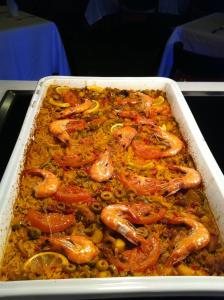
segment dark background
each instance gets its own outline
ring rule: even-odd
[[[72,73],[72,75],[78,76],[82,75],[89,76],[156,76],[162,54],[167,40],[175,27],[176,26],[216,11],[224,11],[224,1],[210,0],[192,0],[186,9],[179,15],[160,14],[156,11],[152,13],[145,13],[144,11],[157,6],[158,1],[146,0],[121,0],[123,9],[118,14],[107,16],[90,27],[86,21],[84,15],[88,0],[66,0],[62,1],[48,0],[17,0],[19,9],[55,22],[61,35],[65,48]],[[200,69],[202,67],[202,71],[195,74],[193,70],[189,70],[186,75],[183,70],[174,70],[172,77],[176,80],[218,80],[213,76],[208,76],[207,68],[200,65],[193,69]],[[197,58],[191,57],[190,60],[194,64],[199,63]],[[1,5],[6,1],[0,1]],[[205,65],[202,61],[201,65]],[[207,74],[205,79],[205,71]]]

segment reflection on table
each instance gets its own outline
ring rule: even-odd
[[[168,41],[165,48],[161,61],[158,73],[158,76],[170,77],[171,73],[174,62],[174,44],[177,42],[182,42],[185,50],[210,57],[224,58],[224,13],[215,13],[182,25],[175,28]]]
[[[0,6],[0,57],[1,61],[0,74],[0,79],[7,80],[39,80],[40,78],[54,74],[63,75],[70,75],[70,71],[63,44],[56,26],[54,23],[21,11],[14,17],[9,14],[6,6]]]

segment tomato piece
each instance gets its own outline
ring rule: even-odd
[[[54,196],[55,200],[60,201],[66,203],[81,203],[79,202],[85,203],[89,203],[93,201],[93,199],[91,196],[90,192],[82,188],[72,185],[66,185],[59,187],[59,188],[55,194]]]
[[[60,232],[65,230],[66,229],[75,222],[75,218],[73,214],[64,215],[59,213],[42,213],[38,211],[32,210],[30,210],[26,216],[26,219],[30,222],[32,226],[36,227],[42,231],[42,232],[49,233]]]

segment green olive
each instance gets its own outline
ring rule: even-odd
[[[65,270],[69,272],[75,272],[76,270],[76,265],[70,263],[70,265],[69,263],[66,267],[65,265]]]
[[[62,202],[58,202],[56,205],[59,210],[64,211],[65,207],[65,204]]]
[[[98,260],[96,263],[96,268],[100,271],[106,271],[107,270],[109,266],[108,262],[104,259],[100,259],[102,260]]]
[[[120,198],[124,197],[126,193],[125,192],[123,189],[115,189],[114,194],[116,198]]]
[[[102,207],[100,203],[93,203],[90,207],[93,212],[98,213],[102,210]]]
[[[112,199],[113,197],[113,193],[108,191],[105,191],[100,194],[102,195],[100,195],[103,200],[107,201]]]

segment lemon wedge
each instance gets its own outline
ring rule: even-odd
[[[70,107],[70,104],[69,103],[57,101],[52,98],[50,98],[49,101],[50,104],[60,107]]]
[[[98,111],[100,106],[98,101],[94,100],[92,100],[92,104],[91,108],[85,111],[84,114],[94,113]]]
[[[99,93],[103,91],[104,89],[105,88],[98,86],[94,85],[92,86],[88,86],[87,89],[92,91],[99,92]]]
[[[158,106],[164,103],[165,100],[163,96],[158,96],[160,97],[155,98],[153,101],[152,105],[154,106]]]
[[[38,274],[43,274],[47,271],[59,266],[67,266],[69,263],[68,259],[63,255],[59,253],[55,252],[41,252],[39,253],[34,255],[27,260],[24,264],[24,271],[28,272],[32,272]]]
[[[57,93],[61,95],[66,92],[69,91],[70,88],[68,87],[60,87],[62,86],[58,87],[55,89]]]
[[[117,123],[113,125],[112,125],[110,130],[111,132],[112,133],[119,128],[122,128],[124,125],[121,123]]]

